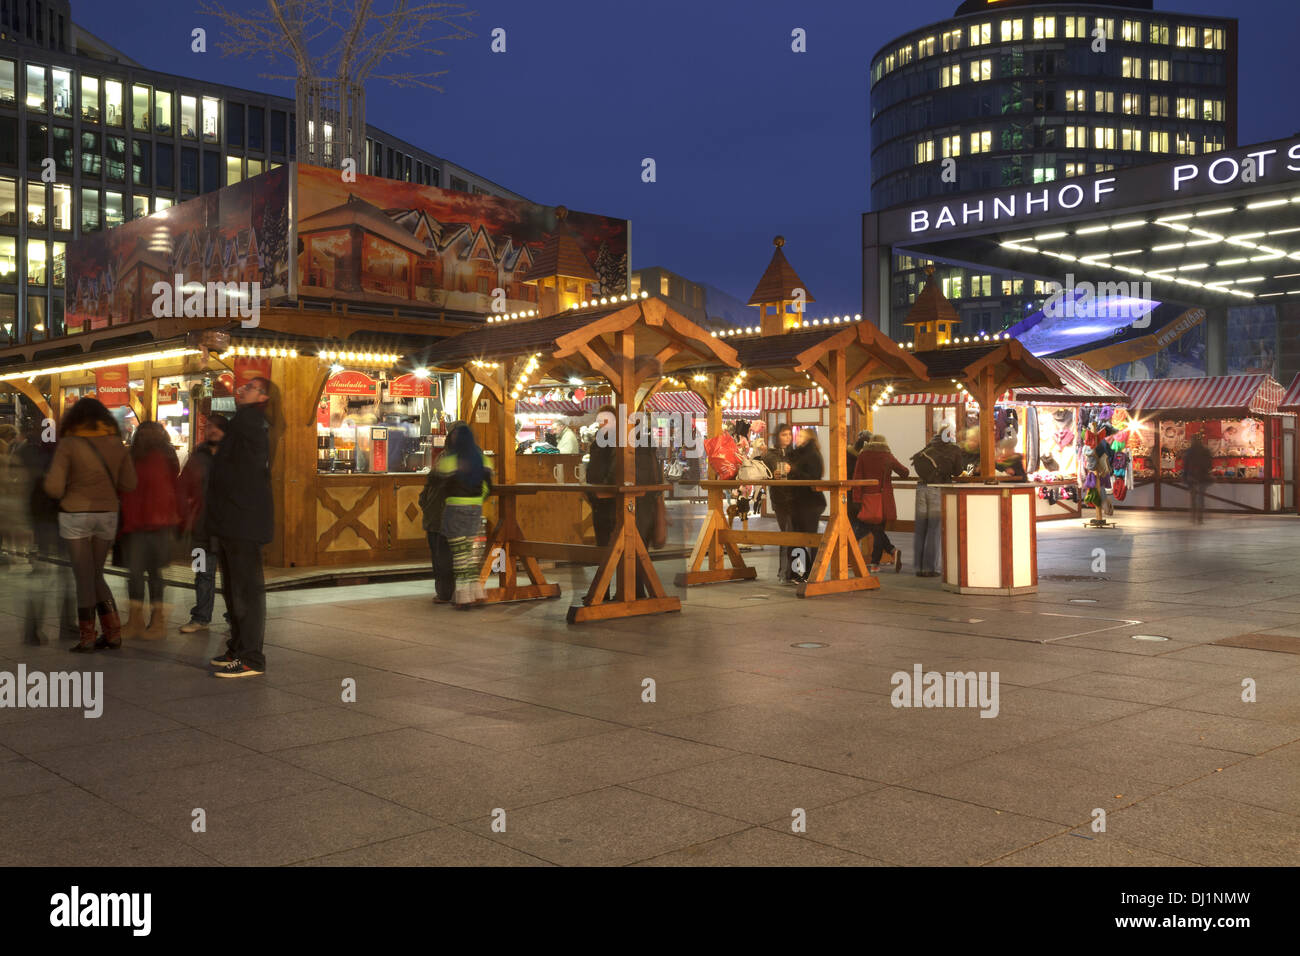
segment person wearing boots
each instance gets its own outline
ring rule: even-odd
[[[179,462],[165,427],[157,422],[144,422],[135,431],[131,455],[137,477],[137,486],[122,496],[122,530],[128,569],[129,615],[124,634],[127,639],[142,638],[158,641],[166,636],[166,612],[163,571],[169,560],[174,532],[180,523],[178,500]],[[150,613],[146,627],[144,606],[146,573],[148,577]]]
[[[902,553],[890,540],[886,531],[888,524],[896,519],[896,507],[892,486],[892,478],[895,473],[901,478],[908,478],[909,470],[896,459],[883,435],[877,434],[860,448],[853,479],[875,479],[878,483],[878,493],[882,499],[881,503],[882,519],[879,523],[865,525],[865,533],[872,535],[873,541],[871,554],[868,559],[873,574],[884,563],[892,564],[896,573],[901,569]],[[865,487],[854,487],[853,492],[856,510],[860,510],[863,497],[871,492]],[[890,555],[888,562],[882,561],[886,552]]]
[[[214,458],[209,480],[208,517],[211,531],[218,539],[224,594],[231,620],[231,635],[225,652],[210,661],[218,678],[238,678],[262,675],[265,671],[264,645],[266,610],[262,549],[272,539],[274,521],[270,469],[270,447],[266,411],[272,383],[259,375],[237,387],[235,397],[237,410]]]
[[[219,549],[207,521],[208,488],[212,464],[216,451],[224,437],[228,422],[224,415],[212,414],[206,417],[203,442],[189,458],[181,474],[181,485],[183,504],[183,522],[189,535],[192,548],[200,548],[204,553],[203,569],[195,572],[195,604],[191,610],[188,622],[180,627],[179,632],[189,634],[209,628],[215,604],[216,579],[219,562]]]
[[[119,493],[135,489],[137,479],[130,454],[123,442],[120,427],[108,409],[96,399],[83,397],[67,412],[60,427],[58,444],[43,483],[45,494],[59,502],[59,536],[66,542],[76,584],[79,642],[71,650],[81,653],[121,646],[121,625],[114,599],[103,574],[103,565],[117,536]],[[95,613],[99,615],[103,635],[96,639]]]
[[[790,470],[790,461],[794,451],[792,427],[787,423],[780,423],[776,428],[772,438],[772,443],[762,459],[775,479],[788,478]],[[792,511],[794,495],[792,490],[773,484],[769,493],[778,528],[782,532],[794,531]],[[777,581],[782,584],[796,584],[791,569],[791,547],[781,545],[779,552]]]
[[[790,467],[786,477],[791,480],[819,480],[825,476],[825,462],[813,427],[803,427],[799,433],[796,446],[789,458]],[[791,489],[791,522],[794,532],[815,533],[820,531],[820,517],[827,507],[824,493],[808,486],[797,486]],[[817,548],[804,548],[806,564],[802,571],[792,566],[790,579],[797,584],[808,582],[817,556]]]

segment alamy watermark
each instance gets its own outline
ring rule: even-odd
[[[922,664],[914,664],[913,672],[897,671],[891,677],[891,703],[895,708],[916,707],[934,708],[941,707],[979,707],[981,718],[995,718],[999,712],[999,672],[922,672]]]
[[[175,274],[173,282],[158,281],[150,288],[155,298],[152,305],[152,315],[157,318],[202,317],[240,318],[242,328],[256,328],[260,323],[260,281],[209,282],[205,284],[196,281],[186,282],[182,274]]]
[[[601,447],[669,447],[669,436],[676,436],[687,458],[699,458],[703,453],[704,432],[696,427],[695,418],[691,413],[664,412],[628,412],[626,404],[619,404],[617,416],[606,411],[597,418],[598,429],[594,438],[595,444]]]
[[[0,671],[0,708],[59,708],[82,709],[84,718],[95,719],[103,714],[103,672],[56,672],[28,671],[25,664],[19,662],[16,672]]]
[[[1110,317],[1132,319],[1134,327],[1144,327],[1150,324],[1150,315],[1152,290],[1150,281],[1086,282],[1076,282],[1074,273],[1067,273],[1065,284],[1053,280],[1048,282],[1048,298],[1043,307],[1044,315],[1053,318],[1095,318],[1099,312]]]

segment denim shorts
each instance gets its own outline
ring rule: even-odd
[[[60,537],[71,540],[95,538],[112,542],[116,538],[118,519],[118,512],[86,512],[82,513],[64,512],[58,515]]]

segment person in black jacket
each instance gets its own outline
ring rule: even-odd
[[[795,451],[792,428],[788,423],[780,423],[772,436],[772,444],[762,458],[775,480],[789,477],[790,463]],[[778,485],[772,485],[769,490],[770,499],[779,529],[782,533],[794,531],[793,520],[793,489],[782,488]],[[781,546],[779,550],[778,573],[778,583],[791,584],[796,583],[791,572],[791,547]]]
[[[816,480],[824,477],[825,469],[824,460],[813,428],[805,427],[799,433],[797,446],[790,459],[790,470],[787,477],[792,480]],[[827,506],[824,493],[806,485],[791,489],[792,521],[794,532],[819,533],[820,516]],[[806,549],[806,564],[802,573],[793,573],[796,582],[806,582],[816,559],[817,548]]]
[[[436,464],[430,470],[418,502],[422,512],[422,522],[430,549],[435,591],[434,604],[451,604],[455,588],[455,578],[452,553],[448,538],[441,531],[442,517],[452,481],[437,469]],[[466,422],[458,420],[452,424],[448,430],[449,435],[458,427],[468,427]]]
[[[211,660],[218,677],[236,678],[265,673],[264,640],[266,608],[261,548],[273,538],[273,506],[270,475],[268,425],[265,412],[270,393],[270,381],[256,376],[236,389],[237,410],[213,461],[209,479],[208,523],[218,542],[226,603],[231,615],[231,636],[225,653]]]

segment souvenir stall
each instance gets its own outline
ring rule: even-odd
[[[1282,410],[1286,390],[1266,373],[1241,375],[1117,382],[1130,396],[1129,456],[1133,473],[1126,506],[1159,510],[1189,510],[1191,496],[1183,477],[1183,455],[1198,437],[1208,448],[1212,461],[1212,482],[1206,496],[1207,511],[1273,513],[1291,509],[1295,500],[1296,465],[1294,456],[1286,453],[1285,436],[1294,433],[1295,416]]]

